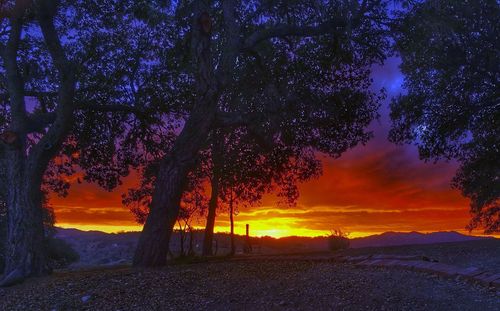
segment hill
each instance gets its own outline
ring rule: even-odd
[[[80,255],[80,261],[71,266],[77,268],[88,266],[107,266],[130,263],[139,237],[139,232],[133,232],[110,234],[97,231],[82,231],[75,229],[66,229],[58,228],[55,236],[68,242]],[[351,239],[351,248],[381,247],[390,246],[431,244],[440,243],[482,240],[487,238],[464,235],[456,232],[436,232],[427,234],[416,232],[403,233],[399,232],[387,232],[382,234],[360,238]],[[327,251],[327,237],[296,237],[292,236],[278,239],[270,237],[252,237],[251,241],[254,253],[267,254]],[[230,239],[229,234],[217,233],[214,239],[214,249],[217,255],[223,255],[229,253]],[[196,231],[193,236],[194,251],[200,255],[203,236],[203,231]],[[178,255],[180,248],[180,235],[174,231],[171,243],[172,256]],[[236,236],[237,250],[241,252],[245,236]]]
[[[410,232],[406,233],[402,232],[387,232],[377,235],[360,238],[351,239],[351,248],[376,247],[394,246],[405,245],[430,244],[440,243],[457,242],[471,241],[487,239],[488,238],[474,236],[464,235],[454,231],[447,232],[434,232],[430,233]]]

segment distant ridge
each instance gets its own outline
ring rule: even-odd
[[[472,241],[486,239],[492,239],[495,237],[486,237],[465,235],[455,231],[444,231],[428,233],[423,233],[414,231],[410,232],[399,232],[389,231],[384,233],[363,237],[350,239],[350,248],[375,247],[394,246],[420,244],[427,244]],[[77,229],[70,228],[66,229],[62,228],[56,228],[58,238],[67,240],[82,239],[100,239],[98,238],[126,240],[133,242],[138,238],[140,232],[107,233],[99,231],[84,231]],[[322,236],[314,237],[310,237],[292,236],[280,238],[275,238],[266,236],[261,238],[256,237],[252,237],[253,241],[262,240],[271,240],[275,243],[292,243],[296,242],[307,243],[314,245],[326,241],[326,237]],[[228,233],[216,233],[216,236],[223,238],[229,238]],[[203,235],[203,230],[196,230],[196,236]],[[243,236],[235,235],[239,238],[243,238]]]
[[[489,239],[492,237],[481,237],[466,235],[453,231],[426,233],[414,232],[387,232],[377,235],[351,239],[350,243],[352,248],[373,247],[396,246],[406,245],[425,244],[471,241],[485,239]]]
[[[98,231],[83,231],[76,229],[70,229],[56,228],[56,237],[65,240],[80,254],[80,262],[73,264],[73,267],[95,266],[125,264],[131,263],[133,255],[140,233],[136,232],[130,232],[110,234]],[[427,234],[416,232],[387,232],[382,234],[359,238],[350,239],[351,248],[378,247],[455,242],[460,242],[490,239],[486,237],[479,237],[464,235],[457,232],[436,232]],[[291,236],[278,239],[270,237],[252,237],[251,242],[256,253],[269,254],[327,251],[328,247],[328,237],[303,237]],[[228,254],[230,247],[230,236],[226,233],[216,233],[215,238],[218,242],[218,254]],[[203,231],[195,231],[194,239],[195,252],[200,253],[203,240]],[[179,234],[173,233],[170,245],[173,252],[179,251]],[[236,240],[237,250],[241,251],[245,237],[237,235]]]

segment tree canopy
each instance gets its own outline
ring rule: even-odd
[[[406,92],[391,103],[391,117],[394,123],[389,138],[397,143],[416,143],[422,159],[454,159],[461,164],[452,184],[471,200],[471,212],[474,216],[469,228],[484,227],[486,233],[498,232],[500,228],[500,103],[499,99],[500,71],[500,25],[498,21],[500,17],[500,6],[496,0],[479,0],[477,1],[423,1],[416,4],[402,16],[396,27],[396,47],[402,59],[401,69],[405,77],[404,87]]]

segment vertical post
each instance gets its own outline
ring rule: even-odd
[[[244,249],[243,247],[244,253],[250,253],[252,252],[251,241],[250,243],[249,228],[249,224],[246,224],[246,235]]]

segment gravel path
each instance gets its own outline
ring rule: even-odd
[[[31,280],[19,286],[0,290],[0,310],[293,310],[500,310],[500,293],[482,287],[410,271],[395,269],[355,267],[351,265],[324,262],[256,261],[222,262],[172,266],[156,270],[135,270],[128,268],[61,273],[45,278]]]

